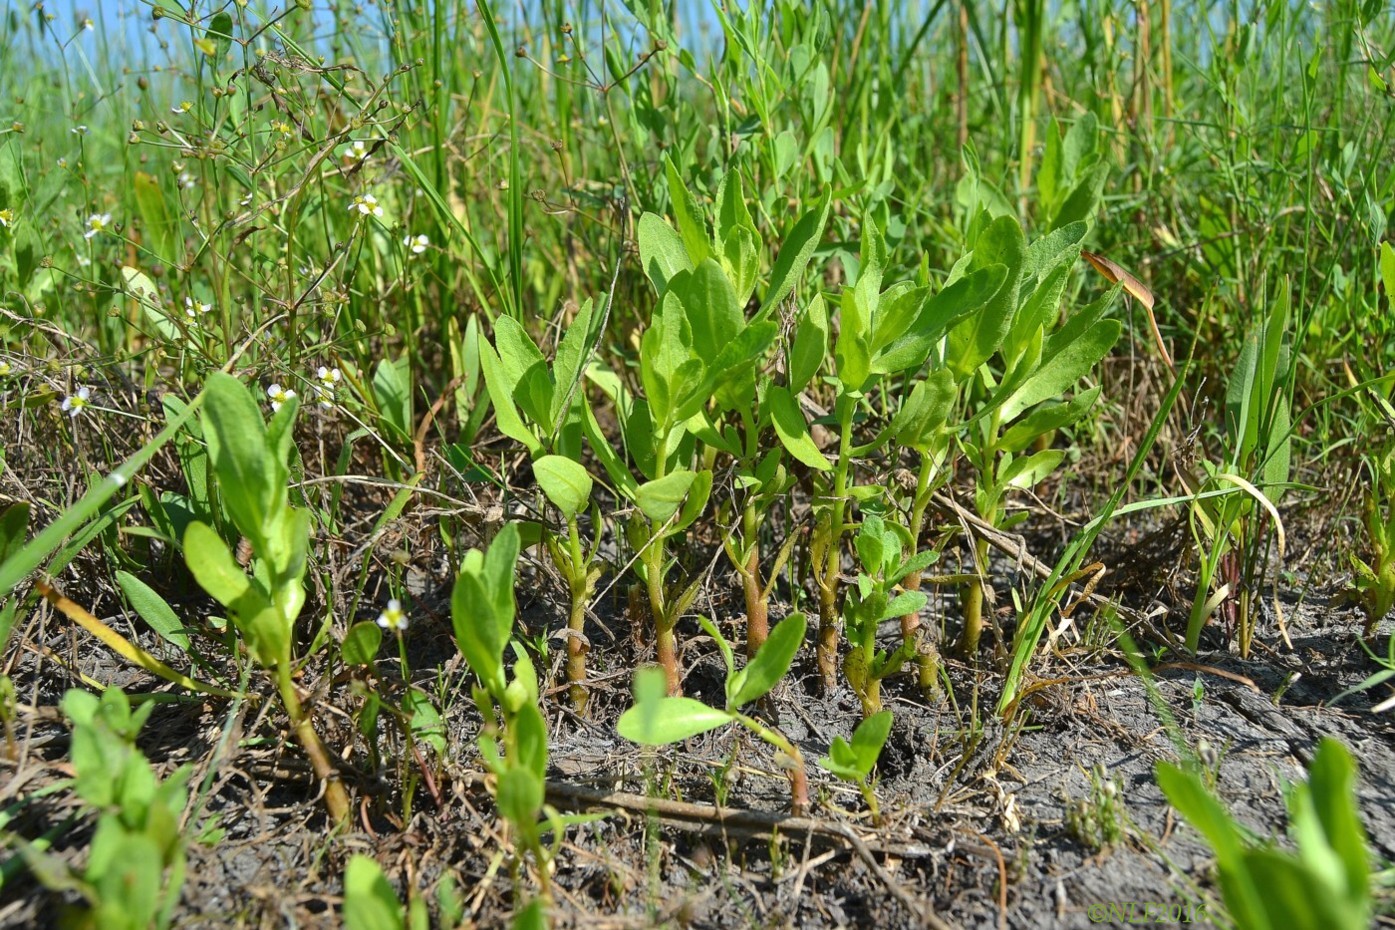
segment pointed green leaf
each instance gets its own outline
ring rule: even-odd
[[[680,272],[669,281],[669,293],[677,296],[681,302],[691,337],[692,348],[700,359],[713,361],[745,325],[741,307],[731,283],[717,262],[709,259],[702,262],[691,272]]]
[[[1116,319],[1098,322],[1072,344],[1064,347],[1052,358],[1046,359],[1003,405],[1001,421],[1010,421],[1023,411],[1039,403],[1059,396],[1092,370],[1114,345],[1121,333],[1121,325]]]
[[[787,674],[794,658],[804,640],[807,624],[802,613],[794,613],[777,623],[748,665],[736,674],[728,702],[728,709],[734,711],[764,696]]]
[[[786,388],[772,384],[766,391],[766,399],[771,419],[781,444],[797,460],[817,470],[828,471],[833,466],[817,447],[809,433],[808,427],[797,401]]]
[[[638,226],[638,241],[642,268],[658,293],[663,294],[667,289],[669,281],[679,272],[691,270],[694,266],[684,245],[682,237],[662,218],[646,211],[641,217]]]
[[[803,390],[818,372],[828,354],[829,324],[827,309],[822,295],[817,293],[809,303],[801,317],[790,352],[789,365],[789,390],[795,394]]]
[[[135,576],[125,571],[116,571],[116,580],[124,595],[138,615],[160,636],[186,653],[190,650],[190,639],[184,631],[185,624],[180,621],[168,603],[157,592]]]
[[[871,773],[890,733],[893,720],[892,711],[883,710],[870,716],[861,721],[853,733],[850,747],[858,765],[860,776],[864,778]]]
[[[796,286],[821,239],[829,213],[832,193],[831,189],[825,189],[819,203],[799,220],[782,245],[771,275],[771,280],[762,300],[761,315],[768,315],[774,312],[779,303]]]
[[[694,472],[682,468],[662,478],[641,484],[635,491],[635,501],[641,510],[653,523],[664,523],[677,512],[681,503],[692,485],[696,476]]]
[[[1017,289],[1024,258],[1025,246],[1021,227],[1013,216],[1000,216],[989,224],[976,241],[969,268],[976,271],[999,263],[1007,269],[1003,284],[980,309],[950,329],[948,364],[961,381],[966,379],[995,353],[1009,330],[1016,307]]]
[[[706,228],[706,220],[701,206],[683,182],[671,159],[666,155],[664,159],[666,176],[677,228],[690,261],[695,266],[700,265],[710,254],[710,243]]]

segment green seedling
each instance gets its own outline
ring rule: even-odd
[[[195,519],[184,532],[184,555],[190,571],[201,586],[224,607],[249,655],[259,666],[271,672],[296,737],[323,787],[326,808],[336,825],[349,815],[349,799],[332,759],[321,742],[294,683],[294,626],[305,601],[304,577],[310,532],[309,511],[289,505],[288,492],[297,401],[291,397],[266,424],[248,389],[232,376],[215,372],[206,383],[202,426],[221,499],[237,531],[251,544],[251,574],[246,573],[223,538],[208,525]]]
[[[828,755],[816,761],[819,766],[839,778],[856,786],[862,795],[876,825],[881,825],[880,807],[869,778],[890,733],[893,717],[891,711],[880,711],[862,719],[854,731],[850,742],[835,736]]]
[[[903,560],[902,555],[911,537],[904,527],[886,523],[878,514],[870,513],[865,516],[856,539],[856,551],[862,569],[844,603],[845,630],[849,648],[843,663],[844,676],[861,701],[864,719],[881,711],[880,683],[883,679],[898,672],[904,663],[916,655],[916,640],[903,637],[898,648],[890,652],[877,648],[876,639],[879,626],[883,621],[918,613],[929,600],[921,591],[895,591],[905,578],[918,575],[938,558],[938,553],[931,550],[918,552]]]
[[[798,612],[777,623],[754,658],[744,668],[736,669],[732,649],[713,622],[703,618],[702,626],[718,645],[727,669],[725,685],[726,702],[723,708],[714,708],[692,698],[666,694],[666,680],[653,669],[641,669],[635,677],[635,704],[622,715],[616,727],[621,736],[641,745],[660,746],[678,742],[731,723],[745,727],[778,751],[777,760],[788,770],[791,786],[791,808],[797,815],[808,809],[808,784],[803,758],[797,747],[772,727],[740,711],[743,707],[763,697],[786,675],[807,630],[804,616]]]
[[[1354,795],[1356,768],[1348,749],[1334,739],[1323,737],[1309,767],[1307,780],[1289,788],[1288,799],[1291,835],[1297,847],[1296,854],[1253,841],[1195,772],[1163,762],[1157,766],[1157,779],[1170,803],[1201,833],[1215,855],[1221,896],[1236,925],[1257,930],[1356,930],[1370,926],[1372,907],[1370,888],[1370,854]]]
[[[134,741],[156,706],[152,701],[133,710],[123,691],[109,687],[100,698],[83,690],[69,690],[61,704],[73,727],[71,751],[75,791],[85,804],[99,812],[96,829],[90,841],[87,863],[80,873],[73,874],[67,865],[35,844],[11,838],[37,879],[52,890],[77,892],[84,904],[65,909],[61,925],[72,930],[164,930],[171,925],[185,877],[187,840],[181,828],[193,766],[186,764],[161,781]]]
[[[759,240],[736,181],[725,184],[715,236],[710,236],[702,209],[669,163],[666,174],[678,229],[651,213],[641,217],[639,233],[641,261],[658,294],[658,306],[640,342],[640,371],[645,397],[632,400],[617,384],[611,388],[630,460],[648,480],[639,485],[588,416],[588,436],[620,493],[635,502],[642,516],[629,522],[628,537],[640,556],[637,570],[645,585],[655,630],[658,660],[667,675],[671,694],[681,690],[673,628],[696,594],[696,582],[672,591],[666,582],[669,563],[664,544],[702,515],[711,491],[711,469],[691,470],[696,444],[691,422],[710,439],[720,435],[701,414],[715,396],[717,410],[752,409],[755,397],[757,368],[779,332],[770,316],[797,283],[819,238],[828,209],[828,198],[799,222],[776,262],[760,313],[748,322],[742,309],[755,291],[759,269]],[[756,437],[748,424],[747,440],[736,449],[749,450]],[[749,572],[751,551],[747,542],[744,565]]]
[[[973,269],[931,296],[927,270],[923,266],[917,279],[882,287],[888,259],[886,242],[869,216],[864,221],[857,281],[838,295],[839,327],[831,358],[834,370],[830,381],[836,393],[833,416],[839,436],[838,456],[822,488],[815,532],[810,548],[819,596],[820,619],[817,646],[818,670],[824,687],[831,688],[836,683],[840,589],[843,538],[850,525],[849,502],[872,499],[885,493],[880,485],[856,486],[853,468],[856,461],[878,450],[892,437],[890,428],[883,430],[864,445],[854,446],[854,418],[884,378],[921,368],[956,322],[972,317],[1002,286],[1004,268],[993,265]],[[823,305],[812,305],[795,338],[795,355],[820,359],[807,369],[810,379],[828,356],[829,321],[817,315]]]
[[[362,854],[353,854],[345,867],[342,917],[346,930],[428,930],[430,922],[426,900],[418,894],[409,895],[408,906],[403,906],[376,860]]]
[[[480,367],[501,431],[525,446],[534,458],[533,473],[546,498],[562,513],[566,528],[565,536],[548,532],[544,537],[548,554],[568,585],[570,600],[566,665],[570,699],[578,712],[584,711],[588,694],[585,688],[587,643],[583,631],[586,610],[602,570],[597,560],[603,528],[598,509],[592,507],[594,537],[590,546],[582,547],[578,519],[591,503],[594,481],[581,461],[585,401],[581,376],[593,342],[592,329],[605,323],[596,319],[593,300],[584,303],[559,343],[551,365],[520,323],[505,315],[495,321],[497,349],[481,338],[477,345]]]
[[[1050,436],[1084,417],[1100,394],[1098,386],[1062,399],[1106,355],[1122,331],[1119,321],[1104,319],[1117,290],[1061,321],[1060,304],[1087,225],[1074,222],[1027,245],[1017,221],[1008,215],[984,221],[972,252],[955,273],[986,267],[1007,268],[1002,284],[982,311],[951,329],[946,361],[972,411],[961,439],[965,457],[975,471],[974,509],[988,524],[1007,530],[1026,516],[1006,514],[1005,505],[1009,491],[1034,487],[1060,466],[1065,451],[1049,448]],[[986,539],[974,541],[975,578],[964,592],[964,627],[958,650],[967,657],[976,654],[984,623]]]
[[[1289,312],[1288,282],[1280,287],[1267,316],[1246,338],[1227,386],[1225,416],[1228,456],[1223,466],[1202,460],[1203,477],[1188,479],[1197,485],[1187,489],[1196,496],[1190,510],[1192,532],[1200,558],[1196,591],[1188,619],[1186,646],[1193,652],[1199,647],[1201,631],[1217,612],[1236,633],[1241,656],[1248,656],[1259,596],[1268,560],[1268,524],[1277,532],[1279,556],[1283,557],[1285,533],[1276,507],[1289,480],[1292,437],[1288,396],[1293,376],[1287,339]]]
[[[579,713],[585,713],[588,696],[586,685],[586,656],[589,646],[583,632],[587,607],[602,573],[598,558],[603,526],[598,507],[591,505],[594,534],[591,544],[584,548],[581,540],[578,517],[591,501],[593,481],[586,469],[574,460],[551,454],[534,462],[534,475],[549,501],[563,514],[567,529],[565,537],[549,532],[544,537],[546,548],[555,566],[568,585],[570,604],[568,620],[566,673],[573,707]]]
[[[514,571],[522,540],[517,523],[509,523],[500,531],[484,553],[475,548],[467,552],[452,593],[452,619],[458,646],[478,681],[472,695],[484,721],[477,741],[482,757],[495,778],[491,789],[500,813],[509,824],[516,844],[534,860],[539,884],[538,904],[532,906],[542,918],[552,903],[551,863],[559,850],[566,826],[593,821],[593,815],[563,816],[546,803],[547,725],[541,710],[537,673],[526,651],[514,640],[515,661],[511,670],[505,668],[504,653],[513,636],[515,612]],[[544,839],[548,831],[554,835],[551,844]]]
[[[953,472],[951,458],[955,448],[955,433],[949,422],[958,401],[952,373],[946,368],[937,368],[926,377],[915,380],[908,395],[893,417],[891,431],[894,442],[902,448],[913,450],[918,459],[915,487],[908,503],[908,529],[912,547],[917,546],[925,531],[925,518],[935,493],[947,483]],[[919,610],[901,615],[902,642],[917,656],[918,684],[928,699],[938,692],[939,661],[937,649],[921,629]],[[910,572],[899,581],[907,592],[918,592],[922,584],[922,572]]]
[[[1083,845],[1095,853],[1110,848],[1123,840],[1127,823],[1121,786],[1118,780],[1107,772],[1098,764],[1089,771],[1090,788],[1086,797],[1072,799],[1067,802],[1065,812],[1066,829]]]
[[[725,552],[739,576],[746,608],[746,655],[752,657],[768,635],[768,603],[771,587],[762,577],[776,578],[791,556],[797,536],[790,534],[765,573],[762,568],[760,536],[767,514],[793,485],[785,455],[819,471],[831,466],[815,445],[794,396],[804,384],[794,372],[789,385],[776,385],[765,371],[764,356],[755,339],[771,331],[770,319],[792,292],[824,230],[831,203],[827,195],[798,221],[781,247],[770,282],[760,299],[761,309],[750,327],[753,350],[714,385],[712,403],[693,417],[688,426],[710,454],[723,453],[735,460],[737,493],[730,508],[723,508],[722,522],[734,528],[723,540]],[[761,252],[759,234],[746,205],[740,173],[733,169],[724,176],[717,195],[718,207],[710,241],[705,238],[705,221],[672,175],[670,194],[683,208],[678,211],[682,234],[653,216],[641,223],[641,252],[654,256],[650,279],[661,295],[669,284],[661,257],[675,262],[679,242],[690,265],[705,248],[715,257],[739,305],[747,304],[757,292]]]

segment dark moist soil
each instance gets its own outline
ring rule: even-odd
[[[1383,863],[1395,859],[1395,722],[1370,710],[1388,687],[1333,700],[1380,669],[1360,646],[1358,613],[1329,599],[1341,586],[1286,575],[1282,629],[1269,591],[1250,658],[1242,661],[1209,630],[1202,655],[1184,660],[1157,643],[1145,627],[1179,629],[1185,622],[1174,524],[1122,530],[1096,548],[1111,569],[1106,588],[1153,617],[1133,631],[1154,669],[1153,690],[1127,668],[1106,622],[1085,607],[1036,663],[1018,711],[1005,725],[994,711],[1004,678],[989,640],[975,668],[948,662],[952,690],[929,701],[901,677],[884,683],[884,700],[896,719],[876,774],[884,823],[872,824],[860,795],[813,764],[860,719],[852,692],[817,693],[810,650],[756,712],[798,745],[807,762],[813,809],[804,821],[786,819],[789,783],[766,745],[742,731],[715,731],[663,751],[643,751],[615,735],[615,721],[629,704],[630,670],[653,655],[626,620],[624,584],[605,587],[589,627],[592,699],[586,720],[571,712],[557,686],[544,701],[550,729],[550,800],[560,809],[606,815],[567,830],[555,863],[555,925],[565,927],[1085,927],[1165,916],[1211,926],[1219,913],[1208,850],[1166,804],[1153,776],[1156,763],[1199,752],[1227,806],[1259,836],[1283,837],[1285,785],[1300,779],[1322,735],[1339,737],[1360,763],[1359,802],[1374,852]],[[413,682],[443,711],[447,757],[415,760],[386,720],[378,771],[354,722],[365,685],[396,701],[404,691],[391,642],[384,646],[375,680],[343,673],[314,699],[323,738],[341,756],[356,799],[353,825],[331,839],[306,763],[266,704],[187,701],[160,705],[141,737],[141,747],[163,772],[193,764],[188,873],[176,927],[338,927],[344,864],[353,852],[375,856],[399,891],[422,895],[435,914],[444,880],[455,881],[466,926],[505,927],[536,876],[515,867],[483,777],[475,742],[480,722],[450,629],[448,568],[430,521],[405,519],[389,526],[371,554],[413,596],[409,651]],[[15,683],[18,709],[0,802],[17,813],[7,829],[32,840],[61,824],[81,807],[69,792],[39,793],[72,773],[58,701],[82,676],[137,692],[170,690],[99,646],[45,605],[17,627],[5,669]],[[519,621],[529,643],[550,642],[550,681],[560,677],[564,585],[529,557],[519,589]],[[359,547],[328,547],[333,588],[311,596],[336,607],[334,635],[376,614],[389,589],[378,572],[352,613]],[[53,927],[73,893],[48,891],[21,871],[0,889],[0,927]],[[77,562],[61,586],[97,591],[84,606],[158,655],[162,645],[103,587],[106,565]],[[721,704],[722,664],[714,643],[689,619],[680,626],[687,695]],[[722,562],[717,561],[697,606],[739,641],[740,601]],[[206,616],[212,607],[174,569],[154,579],[182,617]],[[59,832],[51,852],[78,869],[85,860],[91,816]],[[997,556],[998,611],[1011,615],[1012,589],[1031,590],[1019,565]],[[923,618],[943,635],[955,635],[959,611],[952,595],[935,594]],[[1108,842],[1090,822],[1108,784],[1116,786],[1116,830]],[[1047,563],[1059,554],[1060,532],[1023,539]],[[482,511],[470,532],[488,533],[503,512]],[[402,785],[409,774],[417,785],[405,823]],[[1323,549],[1313,544],[1305,561],[1317,578]],[[1383,656],[1390,631],[1384,624],[1370,646]],[[305,673],[308,684],[326,681],[322,662]],[[646,813],[644,797],[669,805]],[[789,609],[776,601],[772,622]]]

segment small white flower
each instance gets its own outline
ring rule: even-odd
[[[347,159],[362,161],[366,159],[369,155],[369,150],[363,140],[355,140],[346,150],[342,156]]]
[[[82,28],[86,31],[95,31],[95,26],[93,20],[90,18],[84,18],[81,24]]]
[[[203,303],[186,296],[185,301],[185,312],[188,317],[192,319],[201,314],[205,314],[213,310],[213,305],[210,303]]]
[[[12,209],[0,209],[0,227],[8,228],[12,226],[14,222],[14,214]]]
[[[283,388],[278,383],[274,383],[268,387],[267,392],[273,412],[278,411],[282,405],[297,395],[293,389],[287,388]]]
[[[177,105],[171,108],[171,112],[175,114],[184,114],[189,112],[193,107],[193,102],[188,100],[184,100]]]
[[[196,186],[196,181],[193,175],[187,171],[183,171],[178,175],[177,182],[178,186],[183,189],[191,189]]]
[[[111,214],[106,213],[104,214],[92,214],[88,220],[88,230],[84,235],[88,240],[98,234],[106,231],[112,219]]]
[[[76,418],[90,402],[90,389],[85,386],[80,388],[76,394],[68,396],[62,401],[61,409],[72,418]]]
[[[364,216],[373,216],[379,218],[383,217],[384,213],[375,196],[371,194],[360,194],[355,196],[349,208],[350,213],[356,212]]]
[[[319,406],[327,410],[334,406],[335,396],[335,390],[342,380],[342,374],[338,368],[329,368],[321,365],[317,370],[315,388]]]
[[[403,246],[409,248],[412,253],[417,254],[421,254],[429,248],[430,244],[429,238],[424,234],[420,234],[416,236],[409,235],[403,238]]]
[[[84,124],[80,124],[71,128],[70,132],[75,135],[85,135],[88,131],[88,127]]]
[[[400,633],[406,630],[408,625],[408,619],[406,613],[402,608],[400,601],[396,599],[391,599],[384,610],[378,616],[377,623],[380,627]]]
[[[60,157],[57,161],[57,166],[61,169],[67,169],[69,165],[68,159],[65,157]]]

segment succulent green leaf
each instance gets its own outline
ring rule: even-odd
[[[635,491],[635,501],[645,516],[655,523],[663,523],[675,514],[694,481],[696,474],[683,468],[661,478],[641,484]]]
[[[624,738],[641,745],[658,746],[678,742],[729,723],[734,719],[728,711],[710,707],[695,699],[684,697],[665,696],[648,703],[639,703],[622,714],[617,724],[617,731]]]
[[[558,455],[547,455],[534,462],[533,466],[535,478],[550,501],[570,520],[587,508],[592,492],[593,480],[584,467],[574,460]]]

